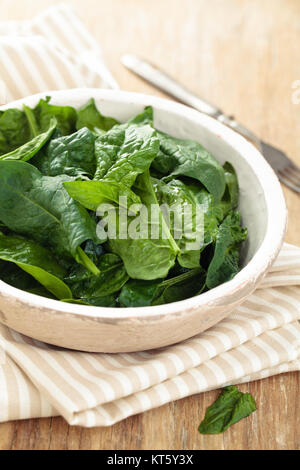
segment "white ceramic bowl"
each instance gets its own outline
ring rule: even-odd
[[[243,221],[249,231],[249,238],[243,249],[243,268],[234,279],[202,295],[183,301],[162,306],[121,309],[94,307],[74,305],[44,298],[16,289],[0,281],[0,322],[24,334],[48,343],[71,349],[98,352],[128,352],[155,348],[173,344],[193,336],[209,328],[224,318],[253,292],[275,259],[282,245],[286,226],[286,206],[280,185],[275,174],[257,149],[240,136],[215,120],[185,106],[166,100],[145,95],[126,92],[91,89],[77,89],[65,91],[51,92],[29,97],[2,107],[1,110],[11,107],[22,108],[23,104],[34,106],[42,96],[51,95],[53,104],[82,107],[92,96],[103,114],[113,116],[121,121],[125,121],[137,114],[148,104],[154,107],[155,127],[177,137],[197,140],[213,154],[222,164],[227,161],[231,162],[237,171],[240,185],[240,207],[243,217]]]

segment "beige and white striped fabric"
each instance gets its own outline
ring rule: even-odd
[[[69,5],[61,4],[45,11],[31,21],[23,22],[12,22],[0,23],[0,105],[13,100],[37,93],[50,90],[84,87],[118,88],[118,84],[104,64],[101,49],[97,43],[74,13]]]
[[[12,420],[61,415],[72,425],[90,426],[109,426],[125,418],[186,396],[221,387],[230,383],[240,383],[300,369],[300,248],[285,244],[275,264],[256,292],[240,307],[226,319],[208,331],[178,345],[148,352],[112,355],[84,353],[62,350],[43,344],[0,325],[0,422]],[[0,25],[0,45],[2,93],[9,100],[40,91],[78,86],[118,86],[105,67],[98,46],[68,6],[62,5],[50,9],[31,22]]]
[[[127,417],[193,394],[221,387],[229,383],[240,383],[300,369],[300,248],[285,244],[277,261],[257,291],[237,310],[219,324],[202,334],[177,345],[148,352],[110,355],[85,353],[62,350],[43,344],[0,325],[0,344],[2,348],[2,365],[0,369],[0,421],[61,415],[72,425],[89,426],[109,426]]]

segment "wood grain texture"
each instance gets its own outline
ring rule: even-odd
[[[292,84],[300,78],[299,44],[300,40],[300,0],[209,0],[125,0],[69,0],[101,45],[109,67],[123,89],[164,96],[125,70],[120,63],[120,56],[126,52],[140,54],[162,67],[190,88],[237,118],[263,138],[281,147],[300,165],[300,106],[292,103]],[[194,396],[129,419],[110,428],[86,429],[70,427],[60,418],[8,423],[0,425],[0,449],[235,449],[300,449],[300,407],[299,398],[300,382],[298,373],[291,373],[240,386],[241,391],[250,391],[258,402],[258,411],[249,418],[239,423],[220,436],[201,436],[196,430],[207,408],[217,396],[217,391]],[[53,0],[0,0],[0,20],[28,19],[46,7],[60,2]],[[290,243],[300,244],[300,197],[284,188],[289,211],[289,223],[287,239]]]

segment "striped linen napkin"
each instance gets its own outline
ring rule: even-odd
[[[180,344],[152,351],[124,354],[97,354],[69,351],[50,346],[24,336],[0,324],[0,423],[11,420],[62,415],[70,424],[89,427],[111,425],[130,416],[187,396],[231,384],[246,382],[289,371],[300,370],[300,248],[285,244],[277,260],[257,290],[246,302],[220,323],[207,331]],[[106,68],[98,46],[68,5],[60,5],[44,12],[31,22],[0,24],[0,50],[2,89],[2,100],[11,100],[30,94],[51,89],[87,86],[117,88],[117,84]]]

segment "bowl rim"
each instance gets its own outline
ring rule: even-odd
[[[247,161],[263,188],[267,211],[267,226],[266,233],[261,245],[247,265],[231,280],[213,289],[198,296],[181,301],[157,306],[120,308],[85,306],[67,303],[46,298],[20,290],[0,281],[0,295],[7,297],[12,297],[16,300],[32,307],[94,319],[125,321],[129,319],[146,320],[160,318],[166,315],[180,314],[184,311],[198,309],[218,302],[221,298],[223,303],[229,303],[230,298],[235,298],[237,291],[249,284],[255,285],[255,280],[261,277],[276,258],[282,245],[286,230],[287,218],[287,209],[281,186],[275,173],[257,148],[240,135],[215,119],[182,104],[167,99],[145,94],[125,91],[88,88],[77,88],[65,90],[43,92],[8,103],[0,107],[0,111],[13,107],[20,107],[23,103],[33,107],[42,98],[49,95],[57,101],[67,101],[72,107],[72,101],[94,98],[98,101],[107,101],[128,104],[135,104],[145,106],[150,105],[154,108],[180,115],[193,121],[216,135],[240,154],[247,157]],[[278,234],[274,238],[274,233]]]

